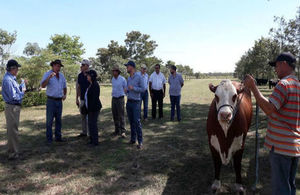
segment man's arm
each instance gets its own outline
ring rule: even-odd
[[[265,97],[263,95],[256,86],[255,81],[253,77],[249,75],[246,75],[245,82],[244,80],[244,85],[250,89],[254,95],[255,98],[257,103],[265,113],[268,116],[277,111],[276,107]]]
[[[79,83],[77,83],[76,88],[76,103],[78,107],[79,105],[79,99],[78,99],[81,95],[81,91]]]
[[[57,73],[53,72],[41,83],[41,87],[44,88],[48,85],[50,79],[56,75],[56,74]]]

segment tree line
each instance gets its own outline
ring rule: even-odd
[[[240,59],[236,64],[234,76],[242,80],[245,74],[251,74],[258,78],[271,79],[276,78],[275,75],[274,69],[268,65],[268,62],[274,60],[279,53],[284,52],[290,52],[295,55],[296,59],[297,59],[296,70],[298,78],[300,78],[300,7],[299,7],[296,14],[295,18],[287,20],[283,17],[279,17],[275,16],[274,19],[276,26],[270,29],[268,37],[262,37],[254,42],[254,46],[247,51]]]
[[[103,47],[98,49],[95,57],[90,57],[92,68],[96,70],[99,76],[99,80],[102,82],[108,82],[111,77],[111,70],[114,65],[119,65],[122,72],[126,72],[124,64],[130,59],[136,61],[138,70],[143,63],[148,67],[149,72],[153,72],[155,64],[161,64],[161,72],[167,76],[169,73],[169,67],[172,65],[176,65],[178,72],[181,72],[186,78],[195,77],[195,73],[191,67],[187,65],[176,64],[174,61],[169,60],[166,62],[153,55],[155,50],[158,46],[155,40],[151,40],[150,35],[144,34],[138,31],[132,31],[127,33],[123,44],[119,44],[117,41],[111,40],[107,47]],[[80,40],[80,36],[70,36],[66,34],[56,34],[50,37],[50,41],[46,47],[42,48],[36,43],[27,43],[23,51],[23,55],[14,57],[22,66],[20,71],[18,77],[23,78],[28,78],[28,89],[35,89],[39,87],[39,82],[44,72],[48,70],[50,62],[55,59],[61,59],[64,65],[62,70],[66,77],[67,81],[71,82],[76,80],[83,54],[85,54],[84,44]],[[1,81],[5,70],[5,62],[11,57],[10,50],[11,46],[15,43],[17,36],[16,32],[10,32],[0,29],[0,77]]]

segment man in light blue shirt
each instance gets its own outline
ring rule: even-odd
[[[66,141],[62,139],[61,134],[61,129],[62,123],[61,125],[62,109],[62,101],[66,99],[67,89],[66,84],[66,80],[64,76],[60,71],[61,67],[63,67],[61,60],[56,60],[51,62],[51,64],[52,70],[49,71],[45,73],[42,79],[41,83],[41,87],[43,88],[47,87],[46,92],[47,98],[46,113],[46,126],[47,130],[46,131],[47,143],[50,145],[52,142],[53,137],[52,130],[52,126],[54,118],[55,118],[55,141],[59,142],[63,142]]]
[[[124,98],[127,85],[126,79],[122,76],[120,74],[121,72],[118,65],[117,65],[112,68],[113,77],[111,81],[112,83],[112,113],[115,126],[115,130],[112,134],[112,136],[113,136],[121,135],[122,139],[126,137],[125,131],[126,132],[125,126],[124,109]]]
[[[10,59],[7,64],[6,67],[7,72],[4,76],[2,83],[2,95],[5,102],[5,114],[7,129],[7,135],[8,143],[7,141],[8,151],[8,159],[11,160],[19,158],[19,149],[18,130],[20,114],[22,100],[26,89],[24,81],[19,85],[16,80],[16,76],[17,76],[20,65],[16,60]]]
[[[142,135],[142,128],[140,120],[140,108],[141,92],[145,91],[145,88],[143,80],[141,76],[137,73],[136,72],[136,66],[134,62],[132,61],[128,61],[128,63],[124,65],[127,66],[127,72],[131,75],[128,77],[127,86],[127,101],[126,108],[131,130],[131,138],[129,144],[136,144],[136,139],[138,140],[138,144],[137,148],[142,149],[143,138]]]
[[[142,106],[142,102],[143,104],[143,119],[146,120],[147,120],[148,116],[148,100],[149,94],[148,96],[148,91],[149,77],[147,73],[147,67],[146,65],[142,65],[141,68],[141,72],[138,73],[141,75],[141,76],[143,80],[144,84],[145,92],[144,90],[141,94],[141,108]]]
[[[174,121],[175,112],[175,108],[176,106],[177,116],[177,120],[180,121],[181,121],[181,112],[180,108],[181,90],[182,86],[183,88],[184,82],[184,81],[181,75],[182,74],[177,73],[176,70],[177,69],[176,66],[172,65],[170,69],[170,73],[171,73],[168,80],[169,86],[170,84],[169,90],[171,105],[171,121]]]

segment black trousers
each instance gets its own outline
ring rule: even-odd
[[[155,119],[156,117],[156,110],[157,104],[158,102],[159,112],[159,118],[163,118],[163,90],[152,90],[153,95],[152,98],[152,118]]]

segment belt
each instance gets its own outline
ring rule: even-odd
[[[140,102],[140,100],[128,99],[127,102],[134,102],[135,103]]]
[[[113,99],[120,99],[125,97],[123,96],[119,96],[121,97],[113,97]]]
[[[21,103],[7,103],[6,101],[6,104],[12,105],[21,106]]]
[[[62,99],[63,98],[59,98],[48,96],[47,97],[47,98],[53,100],[57,101],[61,101]]]

